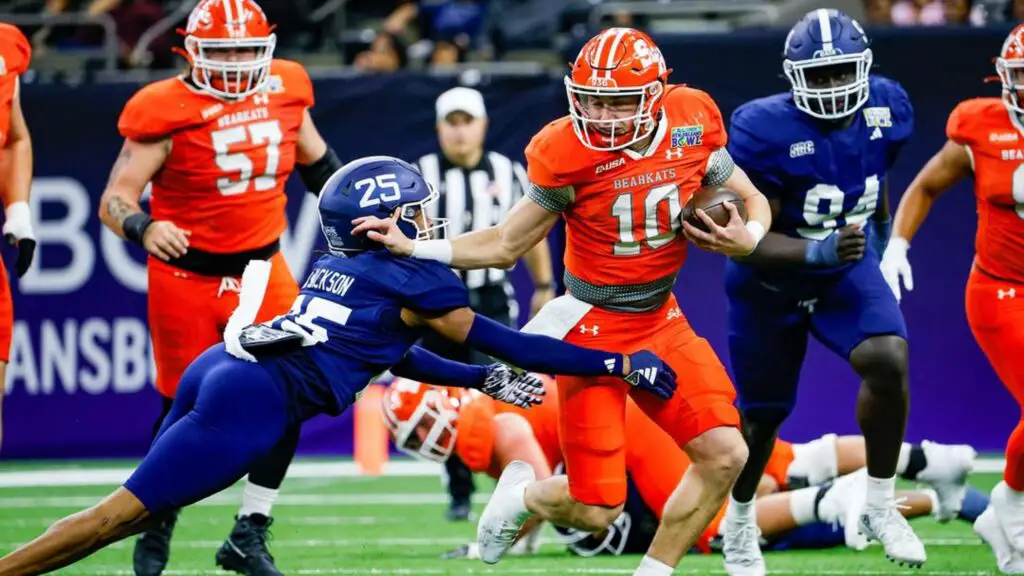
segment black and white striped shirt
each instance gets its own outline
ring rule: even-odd
[[[464,233],[490,227],[502,221],[515,203],[524,195],[528,185],[526,171],[522,165],[497,152],[485,151],[478,166],[468,169],[456,166],[440,153],[427,154],[418,160],[417,164],[425,179],[437,189],[440,196],[439,201],[431,205],[429,215],[433,218],[448,218],[448,238],[454,238]],[[468,289],[476,289],[485,286],[506,284],[508,280],[506,270],[493,268],[484,270],[459,271]]]

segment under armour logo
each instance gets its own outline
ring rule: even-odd
[[[217,296],[218,298],[222,296],[224,292],[231,292],[240,293],[240,283],[238,279],[231,277],[222,277]]]
[[[598,335],[599,325],[593,325],[590,329],[585,325],[580,325],[579,329],[581,334],[585,334],[589,333],[590,335],[594,336]]]
[[[797,303],[798,307],[805,308],[809,314],[813,314],[814,312],[817,299],[810,299],[808,300],[804,300]]]
[[[666,159],[671,160],[678,160],[683,157],[684,149],[681,147],[677,147],[675,148],[670,148],[666,149]]]
[[[1015,299],[1015,289],[1011,288],[1005,291],[1001,289],[997,290],[997,295],[999,300],[1003,300],[1005,298]]]
[[[679,307],[674,307],[669,310],[665,320],[670,320],[683,317],[681,311]]]

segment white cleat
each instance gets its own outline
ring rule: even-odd
[[[818,507],[818,516],[821,521],[843,526],[846,546],[859,551],[868,548],[868,540],[861,532],[859,528],[859,519],[864,507],[866,497],[867,477],[866,467],[857,471],[838,478],[822,497]]]
[[[940,522],[944,523],[956,518],[961,509],[966,491],[967,478],[973,469],[977,451],[967,445],[945,445],[923,440],[921,444],[928,465],[917,475],[917,480],[928,484],[937,493],[939,505],[934,517]]]
[[[524,505],[524,492],[526,487],[536,479],[533,467],[522,461],[515,460],[508,464],[504,469],[493,493],[479,520],[477,530],[477,541],[480,557],[486,564],[496,564],[513,544],[522,526],[531,515]]]
[[[1024,574],[1024,555],[1014,551],[1001,527],[991,504],[977,519],[973,526],[975,533],[990,547],[996,558],[999,571],[1003,574]]]
[[[760,531],[756,523],[755,516],[746,521],[726,517],[723,538],[723,554],[726,573],[730,576],[765,576],[766,568],[760,547]]]
[[[870,540],[876,540],[881,543],[889,560],[902,566],[919,568],[926,562],[926,554],[924,546],[900,512],[898,506],[901,500],[894,499],[881,508],[865,506],[860,516],[859,527],[861,532]]]
[[[1012,494],[1012,490],[1008,487],[1004,481],[1000,481],[992,490],[989,508],[993,510],[998,521],[1011,547],[1019,553],[1024,553],[1024,503],[1020,495]]]

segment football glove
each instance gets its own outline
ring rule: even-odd
[[[20,279],[27,272],[32,262],[36,246],[36,241],[32,227],[30,209],[27,202],[21,201],[13,203],[6,208],[4,224],[2,230],[4,238],[8,244],[17,247],[18,255],[15,267],[17,275]]]
[[[646,350],[642,350],[629,355],[630,366],[631,372],[623,378],[633,386],[655,394],[663,399],[670,399],[673,395],[676,388],[676,375],[673,369],[654,353]]]
[[[894,235],[891,239],[882,256],[880,267],[883,277],[896,297],[897,301],[901,300],[900,278],[902,278],[903,285],[907,291],[913,291],[913,279],[912,272],[907,255],[909,244],[907,240]]]
[[[530,373],[524,373],[518,374],[506,365],[499,363],[494,363],[487,366],[487,376],[480,390],[486,395],[497,400],[523,408],[529,408],[542,402],[545,392],[543,383],[539,377]]]

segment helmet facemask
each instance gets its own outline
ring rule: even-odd
[[[185,50],[191,66],[191,79],[199,87],[219,97],[227,99],[243,99],[264,89],[268,79],[277,37],[272,33],[265,37],[228,39],[211,39],[190,35],[185,38]]]
[[[454,451],[456,445],[457,431],[456,424],[457,412],[445,405],[443,396],[440,391],[432,389],[425,392],[422,399],[408,419],[401,420],[389,409],[385,409],[386,423],[391,431],[395,446],[402,452],[412,457],[441,463],[446,462]]]
[[[565,77],[565,83],[574,130],[581,143],[589,149],[600,151],[611,151],[623,149],[639,142],[653,134],[657,126],[657,106],[664,92],[663,82],[659,80],[637,87],[598,87],[575,84],[570,77]],[[607,109],[606,117],[596,118],[602,107]]]
[[[825,120],[838,120],[852,115],[867,101],[869,94],[869,74],[873,58],[870,48],[856,54],[827,56],[799,61],[785,60],[783,64],[784,72],[791,84],[794,102],[798,109],[813,117]]]
[[[1002,98],[1005,105],[1018,114],[1024,114],[1024,108],[1021,101],[1021,94],[1024,90],[1024,58],[1003,58],[996,58],[996,70],[1002,85]]]
[[[432,184],[427,183],[430,193],[422,200],[401,205],[396,210],[399,228],[408,236],[412,236],[418,241],[445,237],[448,220],[440,218],[431,218],[429,209],[439,198],[439,194]]]

